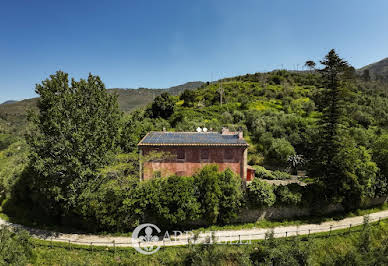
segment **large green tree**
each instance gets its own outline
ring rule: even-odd
[[[161,117],[162,118],[167,119],[174,113],[175,107],[175,102],[173,98],[170,94],[166,93],[162,93],[161,95],[156,97],[153,102],[151,106],[152,113],[152,117],[155,118]]]
[[[32,129],[27,138],[31,148],[31,163],[34,170],[34,177],[31,185],[33,193],[38,197],[41,204],[48,208],[50,214],[66,213],[77,204],[78,197],[90,180],[96,180],[95,171],[108,163],[116,149],[119,134],[120,117],[121,113],[118,108],[117,97],[107,93],[105,86],[99,77],[90,74],[86,80],[75,81],[73,78],[69,84],[68,74],[58,71],[40,84],[36,85],[36,92],[40,97],[38,102],[39,114],[31,114]]]
[[[372,161],[368,150],[363,147],[356,144],[347,132],[347,123],[345,111],[346,101],[348,94],[349,80],[352,69],[347,62],[338,56],[334,50],[331,50],[320,63],[325,67],[320,71],[324,87],[322,95],[321,104],[322,118],[318,121],[319,133],[316,137],[315,145],[315,153],[310,165],[311,167],[311,175],[324,185],[325,190],[323,195],[330,201],[339,201],[344,203],[347,208],[355,207],[367,196],[377,172],[377,167]]]

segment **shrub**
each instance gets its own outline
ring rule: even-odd
[[[272,171],[268,170],[261,166],[254,166],[255,172],[255,177],[261,179],[267,179],[271,180],[275,178],[274,177],[272,173]]]
[[[292,206],[296,206],[302,203],[302,193],[301,193],[295,189],[290,190],[288,186],[286,186],[280,185],[275,188],[275,193],[277,201],[277,205]]]
[[[219,173],[219,184],[221,191],[221,195],[219,203],[220,214],[218,220],[222,223],[229,223],[234,218],[236,218],[242,204],[243,195],[241,179],[240,177],[234,174],[234,172],[228,169],[223,172]]]
[[[276,197],[274,193],[273,185],[271,185],[265,182],[258,179],[255,179],[247,186],[249,203],[256,207],[268,207],[274,205],[275,201],[276,201]]]
[[[235,175],[232,171],[228,169],[223,172],[218,172],[218,168],[216,164],[206,166],[194,176],[194,184],[196,188],[198,200],[201,204],[202,216],[208,223],[214,223],[219,222],[223,223],[230,222],[232,218],[236,217],[237,214],[242,202],[243,197],[240,178]]]
[[[143,182],[141,185],[144,192],[143,196],[147,203],[146,207],[149,215],[154,217],[162,223],[172,225],[186,223],[196,220],[200,217],[200,208],[201,206],[196,197],[196,192],[194,184],[194,179],[190,177],[171,176],[167,178],[158,178]]]
[[[33,249],[32,244],[30,240],[30,236],[28,232],[23,230],[14,232],[11,232],[8,228],[4,227],[0,227],[0,265],[26,265],[29,261],[33,254]]]
[[[199,192],[198,199],[201,205],[202,214],[205,219],[210,223],[215,223],[217,220],[220,211],[219,206],[219,200],[222,195],[222,192],[218,180],[218,168],[215,164],[206,166],[199,172],[194,176],[194,183]]]
[[[268,160],[274,163],[276,163],[282,166],[288,165],[287,164],[287,160],[290,156],[295,154],[295,151],[293,146],[284,138],[280,138],[278,139],[274,139],[268,151],[267,152]]]
[[[278,170],[276,170],[272,172],[272,174],[274,178],[274,179],[281,180],[286,180],[291,178],[291,175],[289,173],[280,171]]]

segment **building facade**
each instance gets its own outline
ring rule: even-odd
[[[190,176],[203,167],[208,164],[216,164],[221,171],[225,170],[229,168],[243,179],[243,181],[247,181],[247,151],[248,145],[244,139],[242,132],[230,132],[225,128],[221,133],[217,132],[150,132],[142,139],[138,145],[140,152],[140,163],[141,167],[140,176],[141,180],[146,180],[151,178],[156,175],[165,176],[173,175],[186,176]]]

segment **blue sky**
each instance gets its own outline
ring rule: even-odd
[[[218,79],[227,76],[273,70],[282,66],[289,69],[300,67],[308,59],[319,60],[333,47],[354,66],[359,67],[388,57],[388,0],[356,1],[269,0],[229,0],[216,1],[210,0],[144,1],[97,1],[69,1],[6,1],[0,0],[0,102],[11,99],[33,98],[35,85],[57,70],[63,70],[75,78],[86,77],[89,72],[99,75],[108,87],[133,88],[143,87],[164,88],[189,81]]]

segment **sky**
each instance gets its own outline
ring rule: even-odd
[[[86,78],[89,72],[100,76],[107,88],[165,88],[191,81],[209,81],[236,75],[266,71],[282,68],[291,69],[300,69],[306,60],[319,61],[332,48],[356,68],[378,61],[388,56],[388,1],[384,0],[327,0],[323,1],[305,0],[219,0],[182,0],[170,1],[130,0],[122,1],[118,0],[104,1],[94,0],[38,1],[0,0],[0,102],[36,97],[34,86],[60,69],[76,79]]]

